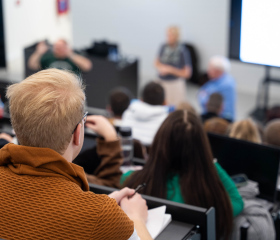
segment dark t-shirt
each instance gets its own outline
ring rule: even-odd
[[[179,44],[175,47],[171,47],[167,44],[164,44],[160,49],[158,57],[160,62],[177,68],[182,69],[186,66],[192,66],[191,58],[190,55],[189,51],[184,45],[180,44]],[[170,74],[163,76],[159,75],[160,79],[165,80],[173,80],[178,78],[179,77]]]
[[[74,72],[79,75],[81,71],[80,70],[69,58],[60,59],[55,57],[53,53],[51,52],[47,52],[47,53],[43,55],[40,61],[41,68],[44,69],[52,68],[63,69],[69,70]]]

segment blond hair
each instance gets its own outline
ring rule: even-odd
[[[177,39],[181,38],[180,37],[180,30],[178,26],[172,25],[174,26],[169,26],[167,30],[171,32],[176,35]]]
[[[10,104],[10,112],[12,125],[20,144],[27,146],[36,147],[51,148],[62,155],[70,142],[75,127],[82,117],[84,110],[85,95],[83,85],[80,79],[72,73],[67,71],[55,69],[47,69],[36,73],[30,76],[21,82],[9,86],[6,94]]]
[[[206,132],[211,133],[222,135],[226,135],[229,127],[230,125],[230,123],[224,119],[218,117],[214,117],[209,119],[204,123],[203,127]]]
[[[193,114],[197,115],[197,113],[194,107],[188,102],[184,101],[185,102],[181,102],[176,106],[176,110],[186,110],[193,113]]]
[[[229,137],[248,141],[256,143],[260,143],[262,142],[261,139],[257,125],[250,119],[246,119],[244,120],[238,121],[234,123],[233,124],[229,132]]]

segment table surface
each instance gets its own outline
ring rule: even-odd
[[[175,239],[173,240],[180,239],[180,240],[183,239],[194,227],[194,225],[189,224],[177,221],[172,220],[170,224],[166,227],[156,239],[157,240],[168,240]]]

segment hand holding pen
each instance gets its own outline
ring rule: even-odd
[[[146,186],[146,183],[144,183],[139,185],[138,185],[136,189],[135,190],[134,194],[128,197],[130,199],[131,198],[143,188]]]

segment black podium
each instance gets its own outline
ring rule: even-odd
[[[83,74],[82,76],[85,81],[86,87],[87,105],[91,107],[100,108],[104,109],[108,103],[109,92],[113,89],[117,87],[124,87],[130,90],[134,97],[137,97],[138,83],[138,60],[134,60],[128,63],[123,63],[123,66],[121,62],[113,62],[103,58],[91,57],[88,58],[92,61],[92,69],[88,72]]]

